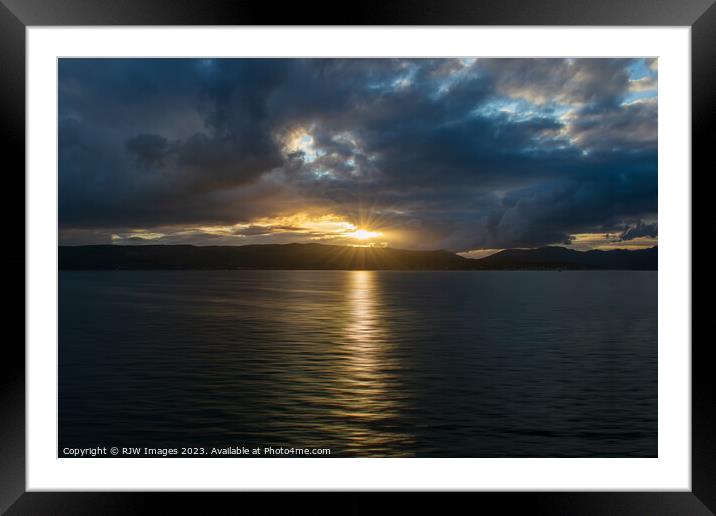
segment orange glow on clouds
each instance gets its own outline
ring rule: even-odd
[[[290,215],[258,218],[250,221],[231,225],[207,225],[184,227],[164,227],[155,232],[137,228],[124,233],[112,235],[112,242],[117,243],[128,241],[173,240],[179,238],[189,239],[205,237],[220,238],[221,242],[215,240],[213,242],[236,245],[276,241],[278,237],[280,242],[317,242],[342,245],[365,246],[387,246],[389,242],[377,240],[385,236],[384,232],[376,230],[365,220],[359,225],[349,221],[346,217],[331,213],[318,214],[307,212],[300,212]]]

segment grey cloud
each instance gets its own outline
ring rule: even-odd
[[[308,207],[321,208],[357,221],[367,205],[378,223],[396,229],[397,241],[406,246],[459,250],[562,242],[574,231],[623,231],[624,222],[656,214],[656,102],[622,103],[630,88],[629,60],[480,59],[473,63],[456,60],[378,59],[110,60],[60,60],[60,224],[64,232],[166,225],[250,223],[253,219],[294,213]],[[284,149],[286,136],[299,129],[310,132],[317,155],[309,159],[304,151]],[[518,113],[499,112],[501,105],[518,102]]]
[[[636,224],[626,227],[623,232],[619,236],[619,240],[626,241],[641,237],[648,237],[655,238],[658,234],[658,223],[646,223],[640,219]]]
[[[146,167],[160,167],[164,166],[165,159],[169,150],[169,143],[166,138],[158,135],[150,134],[140,134],[126,141],[126,146],[128,151],[136,156],[138,162]]]
[[[577,104],[589,110],[601,110],[607,108],[615,108],[628,89],[629,77],[627,70],[628,60],[620,59],[530,59],[504,59],[480,60],[480,67],[488,72],[498,90],[508,95],[522,98],[540,103],[560,103]]]

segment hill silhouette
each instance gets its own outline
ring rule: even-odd
[[[656,247],[643,250],[577,251],[560,247],[546,247],[535,249],[508,249],[482,259],[469,259],[447,251],[420,251],[386,248],[341,246],[309,243],[305,244],[275,244],[232,246],[152,245],[119,246],[115,245],[59,246],[59,270],[152,269],[299,269],[354,270],[479,270],[568,269],[657,270],[658,252]]]
[[[623,250],[625,249],[578,251],[562,247],[545,247],[534,249],[507,249],[479,260],[484,268],[495,269],[599,269],[622,270],[658,270],[658,248],[656,247],[640,250]]]

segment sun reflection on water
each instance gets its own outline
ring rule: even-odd
[[[374,271],[351,271],[347,273],[346,298],[346,312],[347,320],[344,328],[343,357],[337,377],[339,383],[340,403],[334,414],[342,421],[340,429],[349,447],[372,448],[377,451],[401,442],[411,441],[413,437],[395,431],[394,422],[401,414],[403,407],[399,377],[396,373],[400,366],[393,356],[389,328],[384,318],[378,274]]]
[[[371,271],[351,271],[349,278],[348,300],[349,310],[349,319],[346,329],[346,339],[352,344],[351,351],[351,359],[356,373],[363,373],[373,378],[376,371],[376,353],[380,351],[381,343],[385,343],[385,337],[384,326],[380,323],[378,302],[376,298],[379,294],[376,287],[375,272]]]

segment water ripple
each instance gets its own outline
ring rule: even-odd
[[[104,442],[119,446],[310,446],[331,448],[333,456],[433,456],[456,457],[545,456],[656,456],[657,322],[656,272],[421,272],[325,271],[132,271],[60,272],[60,446],[86,446]]]

